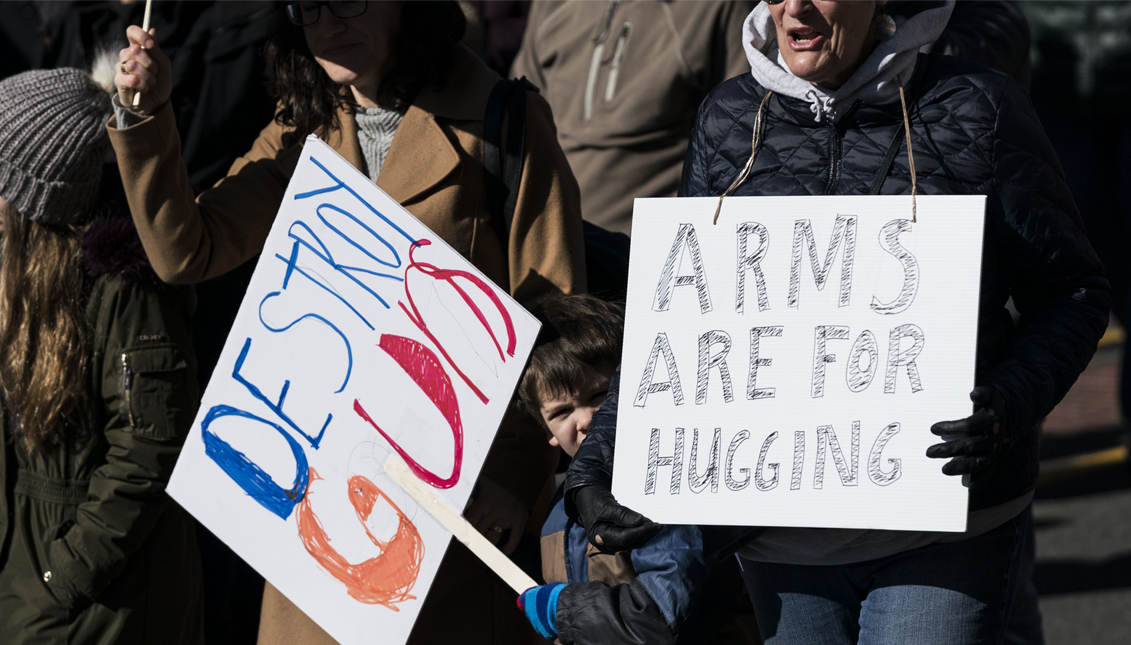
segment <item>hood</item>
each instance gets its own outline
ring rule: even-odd
[[[114,212],[106,214],[92,222],[82,239],[82,247],[88,268],[93,276],[108,274],[137,279],[152,275],[152,270],[132,218],[128,214],[124,216]]]
[[[923,10],[911,17],[893,16],[898,28],[890,40],[881,43],[846,82],[837,90],[825,90],[793,75],[782,58],[777,45],[776,32],[768,5],[761,3],[748,15],[743,26],[743,44],[756,81],[770,91],[808,102],[817,122],[827,119],[835,123],[849,106],[857,100],[875,104],[887,103],[898,99],[900,87],[910,81],[920,48],[935,41],[945,29],[956,0],[946,0],[943,6]]]

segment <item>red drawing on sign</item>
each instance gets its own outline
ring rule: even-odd
[[[426,246],[432,243],[428,240],[421,239],[409,249],[409,262],[405,272],[405,289],[408,307],[402,302],[398,303],[412,322],[435,344],[445,359],[474,392],[483,403],[488,403],[488,398],[455,363],[442,345],[429,329],[417,307],[408,288],[408,276],[410,271],[414,269],[437,280],[444,281],[456,290],[490,336],[501,359],[505,361],[507,356],[514,357],[517,340],[512,318],[501,300],[487,282],[470,272],[456,269],[442,269],[431,264],[415,260],[413,254],[418,246]],[[507,333],[507,345],[504,357],[504,350],[482,311],[468,293],[456,283],[456,278],[467,280],[484,293],[492,302],[502,317]]]
[[[458,483],[462,464],[463,450],[463,433],[457,397],[451,381],[439,360],[429,348],[414,340],[397,335],[383,334],[378,345],[395,360],[406,373],[430,399],[447,421],[453,433],[454,445],[453,471],[449,477],[442,478],[423,467],[415,460],[374,421],[356,398],[353,409],[386,439],[417,477],[434,487],[444,489],[453,487]]]

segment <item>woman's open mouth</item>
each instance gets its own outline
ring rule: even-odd
[[[324,49],[321,54],[321,57],[326,58],[330,58],[348,52],[357,46],[357,43],[347,43],[332,46]]]
[[[806,27],[788,29],[787,38],[789,47],[796,51],[812,50],[820,47],[824,39],[824,35],[814,29]]]

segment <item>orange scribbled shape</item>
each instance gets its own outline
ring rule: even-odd
[[[322,568],[345,585],[350,596],[363,603],[382,605],[394,611],[400,611],[394,604],[416,598],[409,594],[418,577],[424,553],[423,542],[415,525],[393,501],[369,479],[359,475],[352,476],[348,483],[349,498],[369,538],[382,552],[378,555],[357,564],[351,564],[330,545],[330,539],[310,504],[314,481],[321,479],[311,467],[309,480],[311,485],[299,505],[297,517],[299,535],[306,549]],[[386,542],[374,537],[366,523],[378,499],[384,500],[397,514],[399,519],[398,531]]]

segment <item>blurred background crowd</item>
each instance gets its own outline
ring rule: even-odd
[[[1010,75],[1028,88],[1032,103],[1058,156],[1092,243],[1104,262],[1114,293],[1113,319],[1093,364],[1046,423],[1042,455],[1046,464],[1035,504],[1037,569],[1035,575],[1048,643],[1131,643],[1131,550],[1131,477],[1128,473],[1124,410],[1131,410],[1131,363],[1123,360],[1123,322],[1131,319],[1131,137],[1131,4],[1123,0],[1007,2],[960,0],[942,37],[924,49],[976,61]],[[742,24],[754,2],[672,2],[472,0],[460,3],[469,23],[464,43],[502,76],[526,76],[552,108],[560,144],[580,184],[584,218],[611,231],[629,233],[633,197],[675,196],[694,118],[701,101],[719,82],[750,70],[742,45]],[[282,17],[274,1],[190,1],[155,1],[151,20],[174,72],[171,99],[192,189],[198,192],[217,182],[271,121],[276,111],[268,88],[272,78],[263,49]],[[143,2],[8,0],[0,3],[0,79],[31,69],[89,68],[103,51],[115,53],[126,46],[125,27],[142,23]],[[207,643],[255,643],[264,581],[205,529],[198,527],[204,575]],[[238,270],[200,284],[192,327],[202,389],[218,358],[255,262],[251,260]],[[105,194],[123,191],[115,169],[101,185]]]

